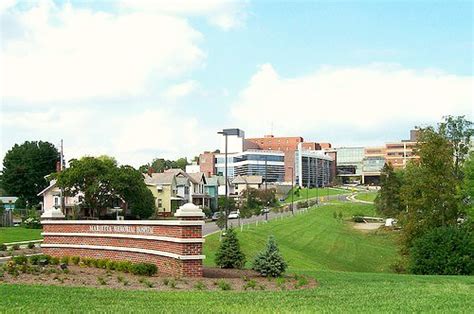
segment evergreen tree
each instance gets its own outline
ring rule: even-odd
[[[385,216],[394,217],[398,216],[403,207],[401,202],[400,193],[402,182],[400,173],[395,172],[392,165],[386,162],[381,172],[381,188],[375,200],[375,205],[379,213]]]
[[[233,228],[229,228],[223,237],[222,241],[218,250],[216,253],[215,260],[216,264],[222,268],[236,268],[241,269],[245,264],[246,258],[243,252],[241,251],[239,241],[235,232]]]
[[[280,253],[276,242],[273,236],[270,236],[265,249],[259,253],[257,255],[254,260],[252,269],[258,272],[263,276],[268,277],[277,277],[284,273],[288,266]]]

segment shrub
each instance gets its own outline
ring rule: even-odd
[[[117,266],[117,262],[113,261],[110,261],[110,260],[106,262],[106,269],[109,270],[116,270]]]
[[[74,265],[78,265],[80,261],[80,257],[76,256],[72,256],[74,257],[71,257],[71,261]]]
[[[198,281],[194,286],[195,289],[198,290],[204,290],[206,289],[206,285],[201,281]]]
[[[33,265],[38,265],[42,259],[43,260],[45,261],[45,264],[49,264],[50,262],[51,257],[49,255],[45,255],[41,254],[42,255],[34,255],[29,257],[30,263]]]
[[[101,276],[98,276],[100,277],[97,277],[97,279],[100,285],[107,285],[107,281]]]
[[[59,258],[55,257],[51,257],[49,261],[50,264],[53,265],[58,265],[60,262]]]
[[[108,261],[110,260],[106,259],[98,259],[96,263],[96,267],[98,268],[105,269]]]
[[[215,260],[216,264],[222,268],[242,268],[245,264],[246,259],[244,253],[241,251],[239,242],[235,232],[233,228],[229,228],[223,238],[219,248],[216,253]]]
[[[42,227],[42,225],[39,219],[35,217],[28,217],[30,218],[26,218],[22,223],[22,227],[32,229],[41,229]]]
[[[12,261],[13,261],[15,265],[23,265],[27,264],[28,260],[28,258],[27,257],[23,255],[18,255],[20,256],[16,256],[12,257]]]
[[[470,275],[474,274],[474,235],[472,231],[472,225],[467,224],[463,226],[455,226],[441,227],[430,230],[414,241],[410,253],[409,270],[415,274],[459,275]]]
[[[245,285],[244,286],[244,290],[250,289],[254,289],[258,286],[257,285],[256,281],[252,279],[252,280],[247,281]]]
[[[285,272],[288,265],[284,260],[280,253],[276,242],[273,236],[270,236],[265,249],[259,253],[257,255],[254,260],[252,269],[258,272],[263,276],[268,277],[278,277]]]
[[[157,273],[157,267],[155,264],[147,263],[140,263],[136,264],[133,264],[130,270],[130,272],[134,274],[135,275],[142,275],[151,276]]]
[[[14,250],[19,250],[20,248],[21,247],[17,244],[15,244],[11,247],[13,251]]]
[[[3,243],[1,243],[0,246],[0,251],[7,251],[7,246]]]
[[[64,256],[60,258],[60,263],[67,265],[69,264],[70,258],[69,256]]]
[[[231,290],[231,286],[229,282],[228,282],[223,279],[222,279],[218,281],[217,284],[220,289],[224,291],[229,290]]]
[[[35,243],[31,242],[30,241],[27,245],[28,250],[29,249],[31,249],[35,248]]]
[[[83,257],[82,262],[85,266],[91,267],[89,266],[93,266],[93,259],[89,258],[84,258]]]
[[[117,271],[121,271],[126,273],[130,272],[131,269],[133,264],[131,262],[125,261],[119,261],[121,262],[116,262],[116,269]]]

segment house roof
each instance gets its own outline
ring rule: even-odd
[[[263,176],[253,175],[251,176],[236,176],[232,182],[234,184],[261,184],[263,181]]]
[[[49,186],[48,186],[36,195],[39,196],[43,195],[46,191],[47,191],[52,188],[56,185],[56,180],[51,180]]]
[[[219,182],[218,177],[210,177],[206,178],[207,183],[206,184],[206,185],[211,186],[218,186],[219,184]]]
[[[193,183],[198,184],[202,181],[204,181],[204,184],[206,184],[206,180],[205,176],[203,172],[200,172],[196,173],[191,173],[187,174]]]
[[[152,173],[151,176],[146,174],[144,176],[144,180],[146,184],[151,185],[171,185],[175,176],[175,174],[173,173],[169,173],[165,172],[163,173]]]
[[[15,203],[17,201],[18,197],[10,196],[1,196],[0,199],[1,202],[5,204],[11,203]]]
[[[184,185],[184,186],[189,185],[189,178],[187,177],[177,176],[176,179],[177,185],[181,186]]]

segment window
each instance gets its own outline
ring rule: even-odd
[[[55,207],[59,206],[59,197],[55,196],[57,197],[54,197],[54,205]]]
[[[160,208],[162,207],[162,199],[157,199],[157,207]]]

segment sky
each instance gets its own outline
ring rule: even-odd
[[[258,137],[271,133],[277,136],[301,136],[309,141],[330,142],[334,146],[373,146],[408,138],[410,129],[416,126],[436,125],[445,115],[464,115],[474,120],[473,37],[473,1],[238,1],[199,0],[150,1],[130,0],[104,1],[27,1],[1,0],[0,5],[0,128],[1,136],[0,159],[14,144],[30,140],[48,141],[58,146],[63,138],[66,159],[106,154],[114,157],[122,164],[139,166],[159,157],[172,159],[185,156],[191,158],[206,150],[219,148],[219,129],[236,127],[244,130],[247,137]]]

